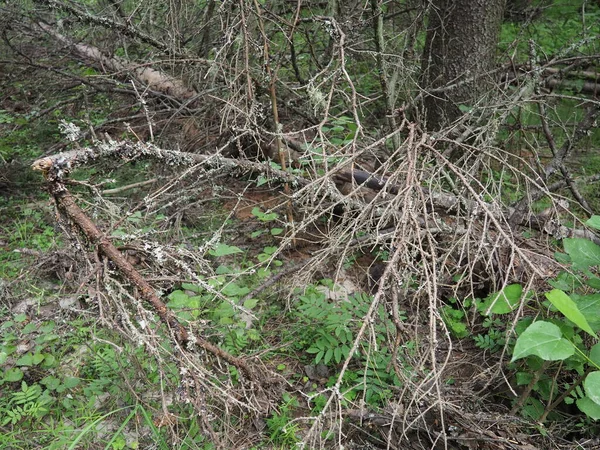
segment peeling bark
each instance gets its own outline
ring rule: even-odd
[[[100,70],[119,73],[122,78],[125,74],[129,74],[138,81],[153,90],[176,98],[180,100],[187,100],[195,97],[199,94],[194,90],[186,86],[182,80],[150,67],[146,64],[142,65],[132,63],[123,58],[107,55],[98,48],[89,44],[77,43],[73,41],[68,37],[58,32],[51,26],[41,22],[36,23],[40,28],[54,39],[73,51],[78,57],[87,61]]]

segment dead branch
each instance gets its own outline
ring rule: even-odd
[[[91,61],[93,65],[101,70],[107,70],[122,74],[129,74],[144,85],[151,89],[164,94],[170,95],[178,99],[187,100],[197,97],[198,93],[194,90],[187,87],[183,81],[146,65],[137,65],[123,58],[107,55],[98,48],[89,44],[76,43],[66,36],[58,32],[51,26],[42,22],[37,22],[38,26],[51,37],[71,50],[79,57],[87,61]]]
[[[183,57],[184,55],[176,51],[171,47],[151,36],[135,28],[129,21],[125,24],[117,22],[106,17],[102,17],[94,15],[71,4],[61,2],[54,0],[36,0],[36,3],[44,4],[53,9],[59,9],[71,14],[71,16],[85,23],[97,25],[118,31],[121,35],[137,39],[162,51],[170,55]]]
[[[267,162],[259,162],[242,159],[226,158],[219,155],[202,155],[193,153],[162,149],[152,144],[124,141],[110,141],[97,143],[95,148],[85,148],[53,155],[34,162],[32,167],[45,173],[49,181],[62,179],[72,170],[78,167],[87,165],[98,159],[115,158],[131,161],[141,158],[153,158],[170,167],[201,165],[215,173],[225,173],[231,176],[240,176],[246,173],[259,173],[275,182],[288,183],[295,188],[310,188],[311,180],[273,167]],[[496,204],[462,198],[456,195],[440,191],[434,191],[424,187],[419,187],[422,196],[430,198],[434,207],[441,213],[448,215],[461,209],[470,215],[492,214],[494,218],[514,217],[520,209],[508,207],[501,208]],[[572,236],[589,238],[600,245],[600,238],[588,230],[578,230],[566,227],[547,214],[521,213],[518,221],[510,224],[525,226],[529,226],[559,238]],[[331,173],[332,179],[366,187],[375,191],[384,191],[393,195],[397,195],[402,192],[402,187],[394,183],[390,178],[378,176],[359,169],[346,168]],[[334,202],[355,206],[363,210],[366,204],[355,198],[348,198],[336,189],[327,189],[326,194]],[[438,232],[453,234],[460,231],[455,227],[444,226],[443,221],[437,220]],[[426,226],[426,221],[422,219],[422,226]],[[549,191],[539,190],[542,195]],[[429,223],[427,227],[431,228],[433,224]]]
[[[73,197],[63,183],[63,177],[68,174],[68,170],[60,166],[60,160],[53,158],[45,158],[35,162],[33,166],[34,170],[41,170],[49,183],[49,189],[59,210],[78,226],[92,244],[98,248],[104,255],[112,261],[126,279],[130,281],[139,291],[142,298],[151,304],[163,323],[167,326],[172,336],[177,343],[185,349],[191,344],[196,345],[235,366],[253,381],[259,381],[254,371],[245,361],[230,354],[201,337],[191,336],[159,297],[155,294],[155,290],[141,275],[126,258],[112,243],[108,236],[101,232],[76,203]]]

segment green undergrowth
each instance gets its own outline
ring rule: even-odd
[[[189,404],[174,401],[168,408],[185,439],[174,438],[172,427],[155,425],[164,414],[161,398],[166,391],[172,396],[182,382],[167,339],[157,317],[148,326],[161,337],[162,347],[153,351],[96,322],[97,308],[85,293],[74,294],[50,273],[27,272],[40,257],[11,251],[0,255],[0,274],[13,292],[19,292],[5,307],[0,325],[0,448],[31,448],[32,442],[49,449],[76,448],[147,448],[151,441],[163,448],[213,448]],[[224,350],[236,356],[259,354],[265,364],[290,379],[295,389],[282,395],[277,408],[267,419],[260,448],[293,446],[299,440],[300,430],[294,419],[297,410],[309,415],[319,415],[327,400],[327,392],[336,382],[373,299],[362,293],[350,293],[345,300],[332,300],[327,293],[341,289],[330,280],[322,280],[295,290],[284,298],[273,288],[253,297],[250,293],[292,262],[278,254],[277,237],[284,232],[279,214],[255,208],[253,214],[257,227],[247,234],[247,247],[227,243],[228,228],[221,229],[225,216],[218,202],[210,205],[201,218],[174,231],[168,211],[148,214],[140,210],[124,216],[110,232],[116,246],[154,241],[148,248],[153,258],[159,258],[161,244],[173,250],[203,249],[204,266],[187,261],[195,276],[164,293],[165,304],[188,329],[197,332]],[[362,401],[373,408],[382,408],[401,386],[400,376],[413,377],[412,369],[402,361],[415,353],[413,343],[406,343],[396,356],[403,375],[390,370],[393,355],[387,340],[396,330],[382,304],[377,310],[341,380],[345,407]],[[27,249],[43,255],[67,245],[55,229],[51,209],[35,204],[26,208],[7,202],[9,212],[0,222],[3,240],[10,250]],[[232,367],[220,382],[240,384],[238,371]],[[11,308],[24,299],[29,306],[26,313],[17,313]],[[58,306],[64,297],[70,297],[73,307]],[[217,420],[215,429],[231,425]],[[137,320],[133,310],[126,320]],[[311,399],[295,393],[299,388]]]
[[[156,366],[158,362],[149,357],[144,348],[125,341],[118,334],[96,326],[94,321],[76,317],[68,320],[64,317],[45,320],[21,313],[15,314],[4,311],[5,320],[0,326],[0,382],[2,394],[0,398],[0,448],[41,448],[53,449],[76,448],[96,448],[101,445],[105,448],[144,448],[154,442],[164,442],[162,448],[167,448],[164,433],[153,426],[152,417],[160,411],[161,404],[158,394],[164,382],[172,386],[178,377],[175,364],[162,361],[160,373],[167,376],[160,379]],[[149,435],[144,439],[134,433],[139,422]],[[156,392],[156,398],[146,394]],[[185,412],[185,406],[181,405],[180,412]]]
[[[559,423],[568,415],[577,420],[577,429],[596,429],[595,421],[600,419],[600,347],[598,335],[600,329],[600,246],[584,238],[567,238],[562,241],[564,252],[555,253],[556,260],[568,268],[549,281],[547,290],[525,292],[520,284],[512,284],[484,298],[450,299],[442,309],[442,316],[448,328],[457,339],[472,339],[476,346],[491,355],[505,351],[512,357],[505,367],[513,373],[513,389],[520,394],[510,399],[513,411],[539,423],[552,422]],[[600,229],[600,216],[594,216],[586,223],[590,228]],[[520,307],[522,311],[513,323],[513,315]]]

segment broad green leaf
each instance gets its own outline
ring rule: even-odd
[[[190,297],[185,292],[180,290],[177,290],[172,292],[172,293],[168,295],[168,299],[170,300],[167,304],[168,307],[187,307],[188,303]]]
[[[80,384],[80,379],[77,377],[66,377],[63,383],[66,388],[73,388]]]
[[[519,284],[512,284],[505,287],[502,291],[491,294],[477,307],[479,311],[488,315],[491,313],[498,314],[505,314],[514,310],[519,304],[522,293],[522,286]]]
[[[231,282],[224,287],[221,292],[223,294],[227,296],[242,296],[248,294],[251,290],[247,287],[243,286],[239,286],[238,284]]]
[[[592,228],[594,228],[600,230],[600,216],[596,215],[594,215],[584,223],[586,224],[586,225]]]
[[[527,418],[537,421],[545,411],[545,405],[537,399],[533,398],[534,397],[529,397],[526,403],[522,409],[522,414]]]
[[[223,275],[230,274],[232,273],[232,269],[227,266],[223,265],[219,265],[215,271],[216,274],[219,275]]]
[[[14,316],[14,318],[15,322],[19,323],[24,321],[27,319],[27,315],[23,313],[22,313]]]
[[[215,249],[209,251],[208,253],[213,256],[219,257],[221,256],[225,256],[238,253],[242,253],[244,251],[239,248],[235,246],[231,246],[223,243],[219,243],[216,247]]]
[[[559,252],[555,252],[554,254],[554,258],[555,258],[557,262],[564,264],[570,264],[572,261],[569,255]]]
[[[600,406],[587,397],[579,398],[576,403],[579,409],[589,417],[595,420],[600,420]]]
[[[596,371],[589,374],[584,381],[584,385],[586,396],[592,400],[592,401],[600,406],[600,371]]]
[[[518,338],[515,345],[511,362],[530,355],[535,355],[547,361],[552,361],[563,360],[573,355],[575,351],[573,345],[567,340],[562,337],[562,333],[559,327],[551,323],[543,321],[538,321],[529,326]]]
[[[599,368],[600,368],[600,343],[597,343],[591,348],[589,356],[590,360]]]
[[[14,382],[18,381],[22,379],[24,375],[21,369],[17,368],[12,368],[7,370],[6,370],[4,374],[4,380],[10,382]]]
[[[60,384],[61,384],[59,379],[53,376],[47,376],[40,380],[41,384],[45,385],[48,389],[53,390],[57,389]]]
[[[572,300],[576,303],[579,310],[586,318],[593,330],[598,331],[600,330],[600,294],[593,294],[581,296],[576,294],[571,294]]]
[[[553,289],[553,290],[545,294],[546,298],[566,317],[580,328],[592,336],[596,337],[585,316],[582,314],[577,305],[568,295],[561,290]]]
[[[581,238],[567,238],[563,240],[563,245],[566,253],[568,253],[572,260],[575,267],[582,269],[592,266],[600,265],[600,246],[587,239]]]
[[[271,270],[266,268],[265,268],[262,267],[257,270],[257,274],[259,278],[266,278],[266,277],[271,275]]]
[[[271,234],[274,236],[280,235],[285,230],[282,228],[272,228],[271,230]]]
[[[16,365],[21,366],[30,366],[34,365],[33,359],[33,355],[31,353],[27,353],[22,356],[16,361]]]
[[[593,289],[600,290],[600,278],[593,276],[589,278],[584,282],[589,286],[593,288]]]
[[[270,259],[271,256],[265,253],[261,253],[257,255],[257,260],[262,263]]]
[[[44,357],[44,361],[42,365],[45,368],[49,368],[53,367],[56,363],[56,358],[54,355],[50,354],[45,354]]]
[[[531,373],[527,372],[517,372],[516,377],[515,375],[516,381],[518,386],[528,385],[531,381],[533,376]]]
[[[253,308],[257,305],[258,301],[258,299],[252,298],[247,300],[244,303],[244,308],[248,309],[252,309]]]
[[[182,283],[182,285],[181,285],[183,289],[197,293],[199,293],[203,291],[203,289],[199,286],[194,284],[188,283]]]
[[[56,324],[52,321],[45,323],[44,325],[40,327],[39,332],[44,334],[48,333],[54,329]]]
[[[22,329],[22,333],[24,334],[28,334],[38,330],[38,325],[35,323],[29,323]]]
[[[316,356],[315,359],[315,364],[318,364],[320,362],[324,355],[324,351],[321,350]]]

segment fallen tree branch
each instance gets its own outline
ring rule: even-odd
[[[108,70],[119,73],[126,73],[130,74],[139,82],[153,90],[165,94],[170,95],[179,100],[187,100],[199,97],[196,91],[186,86],[182,80],[152,68],[147,65],[138,65],[120,57],[107,55],[98,48],[89,44],[76,43],[66,36],[58,32],[51,26],[42,22],[37,22],[37,26],[53,38],[75,52],[78,57],[90,62],[101,70]]]
[[[50,192],[55,200],[58,209],[66,215],[104,255],[112,261],[126,279],[130,281],[139,291],[142,298],[151,304],[163,323],[167,326],[173,337],[180,346],[187,349],[189,344],[196,345],[229,363],[239,369],[252,381],[259,381],[254,371],[245,361],[230,354],[201,337],[191,336],[188,332],[156,294],[154,288],[150,285],[127,259],[112,243],[108,236],[101,232],[76,203],[73,197],[65,186],[62,179],[68,172],[64,167],[60,167],[61,159],[49,157],[36,161],[32,169],[42,171],[49,183]]]
[[[238,176],[248,173],[259,173],[273,181],[290,184],[294,188],[307,187],[313,182],[308,179],[273,167],[267,162],[259,162],[242,159],[226,158],[218,154],[206,155],[162,149],[152,144],[124,141],[109,141],[96,144],[95,148],[85,148],[57,154],[38,160],[33,164],[33,168],[43,172],[49,181],[62,178],[76,167],[85,166],[98,159],[115,158],[132,161],[142,157],[156,159],[168,166],[192,166],[199,163],[208,169],[234,176]],[[486,208],[481,208],[481,202],[458,197],[452,194],[421,187],[422,193],[431,199],[433,205],[442,212],[448,214],[461,208],[471,215],[481,214],[484,210],[493,214],[495,218],[515,217],[518,211],[518,206],[514,208],[509,207],[499,208],[498,205],[486,204]],[[583,237],[600,244],[600,238],[590,231],[567,228],[546,214],[521,213],[515,225],[528,226],[552,235],[556,238],[573,237]],[[337,181],[354,183],[376,191],[384,190],[393,195],[400,193],[402,189],[388,178],[375,175],[363,170],[353,169],[341,169],[331,173],[332,178]],[[332,201],[364,208],[365,204],[357,199],[349,199],[335,188],[327,190],[327,195],[331,197]],[[446,230],[451,233],[457,233],[456,226]],[[437,223],[441,226],[439,231],[443,233],[443,223]],[[544,196],[547,191],[540,191]]]
[[[186,56],[165,43],[149,35],[138,29],[130,22],[123,24],[102,16],[96,16],[69,3],[60,2],[55,0],[36,0],[37,3],[49,6],[51,9],[60,10],[70,13],[70,17],[74,17],[81,22],[100,26],[117,31],[122,35],[133,38],[152,46],[172,56],[186,57]]]

